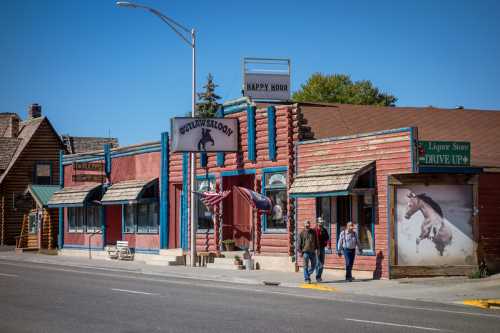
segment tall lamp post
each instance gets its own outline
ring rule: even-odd
[[[189,29],[180,24],[169,17],[161,13],[155,9],[144,5],[123,1],[118,1],[115,5],[122,7],[143,9],[148,11],[160,18],[164,22],[185,42],[192,48],[192,107],[191,116],[195,118],[196,96],[196,38],[195,29]],[[190,202],[189,206],[190,218],[190,230],[191,266],[196,266],[196,242],[197,224],[195,223],[194,212],[194,206],[195,196],[194,192],[195,172],[195,154],[190,152]]]

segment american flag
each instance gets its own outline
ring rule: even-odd
[[[225,191],[219,192],[195,192],[201,196],[200,200],[205,204],[207,208],[211,210],[220,203],[226,197],[232,192],[229,190]]]
[[[272,201],[267,197],[261,194],[246,188],[237,186],[233,186],[233,192],[237,193],[243,197],[254,209],[256,209],[258,214],[262,214],[265,213],[269,214],[273,207]]]

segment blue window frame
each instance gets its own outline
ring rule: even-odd
[[[273,208],[269,216],[264,215],[262,218],[263,226],[263,230],[267,232],[286,232],[287,228],[288,213],[287,209],[288,207],[287,180],[286,171],[276,171],[274,172],[265,172],[262,181],[263,182],[262,189],[262,194],[270,198],[273,204]]]
[[[124,233],[146,233],[157,234],[159,229],[159,203],[155,200],[135,204],[125,205],[123,210],[124,216]]]

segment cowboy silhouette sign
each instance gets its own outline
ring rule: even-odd
[[[206,151],[206,144],[210,142],[213,147],[215,144],[214,140],[212,137],[210,133],[211,131],[210,129],[202,128],[202,136],[198,143],[197,148],[198,146],[198,150],[202,151]]]

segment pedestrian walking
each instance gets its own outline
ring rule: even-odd
[[[354,225],[353,222],[349,221],[346,227],[340,234],[338,243],[337,248],[337,252],[339,256],[343,253],[345,259],[346,281],[352,282],[353,279],[352,274],[352,269],[354,262],[357,248],[359,253],[361,253],[361,247],[359,239],[357,233],[354,229]]]
[[[300,254],[303,258],[304,262],[304,281],[307,283],[311,283],[310,275],[314,272],[316,265],[316,252],[318,248],[318,239],[314,230],[311,228],[310,221],[306,220],[304,224],[305,228],[300,234],[299,243],[299,250]]]
[[[325,258],[325,249],[328,245],[329,240],[330,238],[327,230],[324,226],[324,220],[322,217],[318,217],[315,229],[316,234],[318,241],[317,259],[316,270],[316,282],[322,282],[322,273],[324,268]]]

